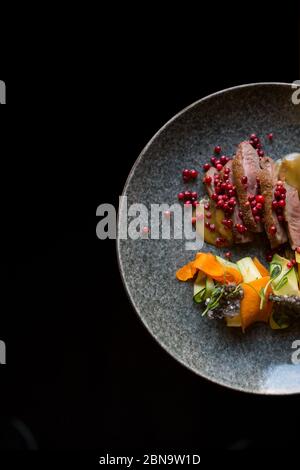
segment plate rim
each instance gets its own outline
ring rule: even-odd
[[[141,314],[133,299],[126,281],[120,251],[119,224],[120,201],[119,203],[117,217],[117,234],[115,248],[116,246],[117,261],[119,270],[124,288],[137,317],[150,335],[162,349],[174,359],[187,369],[195,374],[202,379],[204,379],[218,386],[227,388],[228,390],[241,392],[253,395],[275,396],[298,395],[300,391],[277,391],[257,390],[228,383],[222,379],[213,378],[204,372],[197,369],[191,365],[187,364],[182,358],[164,343],[152,330]],[[203,97],[195,101],[182,109],[174,115],[167,121],[159,129],[150,139],[140,152],[133,165],[126,179],[121,195],[122,198],[126,193],[128,186],[138,164],[154,141],[163,131],[179,117],[189,110],[201,103],[214,97],[226,93],[244,88],[250,88],[260,86],[275,86],[292,87],[294,83],[280,82],[254,82],[234,86],[217,91]]]

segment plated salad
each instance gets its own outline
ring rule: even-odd
[[[300,153],[294,153],[275,161],[264,153],[262,142],[256,134],[251,134],[249,138],[238,145],[235,154],[231,157],[224,155],[220,146],[215,147],[214,154],[204,166],[203,182],[208,195],[199,202],[204,203],[204,238],[206,242],[221,248],[252,242],[259,236],[265,236],[270,247],[266,253],[266,260],[270,263],[268,269],[256,258],[245,257],[234,264],[231,260],[231,251],[226,251],[225,258],[207,253],[198,253],[195,259],[177,271],[177,278],[182,281],[194,279],[194,301],[202,306],[202,314],[214,319],[225,319],[228,327],[241,327],[243,331],[253,323],[261,321],[269,323],[272,329],[287,328],[300,317],[300,293],[299,289],[300,259]],[[178,199],[196,208],[199,203],[196,192],[185,191],[178,194]],[[196,179],[198,172],[195,170],[183,170],[183,182]],[[273,142],[273,134],[267,135],[268,141]]]
[[[272,329],[282,329],[288,327],[300,318],[300,293],[299,288],[300,254],[296,251],[296,259],[290,260],[277,254],[273,255],[269,270],[256,258],[246,257],[234,263],[219,256],[215,256],[210,253],[197,253],[195,259],[178,270],[176,274],[178,280],[183,281],[194,280],[194,292],[193,296],[194,302],[200,305],[202,309],[202,315],[212,319],[224,319],[228,327],[240,327],[244,330],[254,323],[259,322],[269,323]]]

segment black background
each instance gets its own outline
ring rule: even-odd
[[[2,141],[0,183],[1,207],[1,321],[0,338],[7,343],[7,364],[0,369],[1,411],[1,448],[24,447],[23,440],[18,438],[12,424],[16,417],[29,427],[40,449],[74,449],[131,450],[227,448],[244,439],[251,448],[290,447],[297,443],[300,397],[263,397],[234,392],[210,383],[180,366],[157,345],[140,323],[125,294],[119,274],[113,240],[98,241],[95,234],[97,205],[106,202],[117,205],[126,178],[141,149],[166,120],[187,105],[207,94],[230,86],[257,81],[278,81],[291,82],[300,78],[299,49],[299,9],[292,5],[278,11],[274,4],[264,11],[254,5],[247,5],[206,13],[189,8],[176,10],[173,5],[166,15],[154,5],[139,12],[107,16],[103,13],[100,26],[85,33],[83,46],[81,32],[64,50],[48,48],[37,60],[23,56],[17,66],[1,70],[7,85],[8,107],[1,113]]]

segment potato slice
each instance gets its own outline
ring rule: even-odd
[[[300,194],[300,154],[294,153],[286,156],[282,159],[281,164],[279,170],[279,178],[287,182],[291,186],[295,187]]]

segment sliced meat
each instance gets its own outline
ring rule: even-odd
[[[279,223],[277,216],[275,212],[272,207],[272,202],[274,199],[274,193],[276,182],[277,181],[275,164],[272,159],[268,157],[263,157],[265,158],[260,159],[260,170],[258,174],[260,180],[260,184],[261,194],[265,197],[264,208],[264,224],[267,235],[270,241],[271,247],[274,248],[286,242],[287,240],[287,235],[283,225]],[[270,227],[275,225],[276,229],[276,233],[274,234],[270,233]]]
[[[256,222],[252,213],[251,207],[248,200],[248,195],[257,195],[257,181],[256,179],[260,170],[259,159],[256,151],[250,143],[245,141],[239,144],[232,164],[233,176],[243,217],[244,223],[249,230],[253,232],[262,232],[263,228],[262,224]],[[243,176],[247,176],[247,182],[245,185],[242,181]]]
[[[236,224],[240,224],[242,221],[240,217],[239,218],[240,207],[238,203],[234,208],[234,211],[232,215],[233,225],[233,232],[234,242],[237,243],[245,243],[249,242],[253,240],[253,236],[251,232],[247,231],[246,233],[242,234],[238,232],[235,228]],[[223,167],[228,169],[229,167],[230,171],[228,179],[228,183],[234,184],[233,183],[232,164],[232,160],[231,160]]]
[[[292,249],[294,250],[300,246],[300,204],[298,192],[296,188],[292,187],[285,182],[284,185],[286,189],[286,204],[284,212],[285,218],[287,223],[288,235]]]

